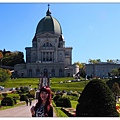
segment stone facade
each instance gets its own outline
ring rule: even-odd
[[[102,78],[106,77],[110,77],[108,75],[108,71],[109,73],[114,69],[118,69],[120,66],[120,64],[111,63],[105,62],[100,62],[102,63],[94,64],[87,64],[85,65],[85,69],[87,76],[91,76],[96,77],[94,76]]]
[[[48,7],[48,10],[45,17],[39,21],[38,26],[37,26],[35,35],[32,41],[32,47],[27,47],[25,48],[26,52],[26,63],[24,64],[18,64],[14,66],[14,68],[15,74],[19,76],[20,77],[39,77],[44,76],[49,77],[47,76],[54,77],[69,77],[74,75],[78,73],[79,71],[79,67],[76,65],[72,65],[72,47],[65,47],[65,41],[61,31],[61,27],[59,23],[56,19],[52,17]],[[44,18],[44,22],[43,20]]]

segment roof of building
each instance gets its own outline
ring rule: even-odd
[[[62,33],[62,31],[61,26],[57,19],[51,16],[51,13],[49,9],[49,5],[48,8],[48,9],[46,13],[46,16],[40,20],[37,26],[36,30],[36,34],[42,33],[49,32],[53,34],[56,34],[61,35]]]

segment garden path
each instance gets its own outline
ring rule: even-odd
[[[0,110],[0,117],[31,117],[31,113],[30,110],[31,106],[30,106],[23,105],[19,106],[12,108],[4,110]],[[37,101],[38,100],[34,100],[33,102],[32,100],[32,105],[34,105]],[[53,116],[56,117],[56,114],[54,113],[53,112]]]

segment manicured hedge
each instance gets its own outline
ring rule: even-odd
[[[20,101],[26,101],[27,97],[26,95],[20,95]]]
[[[116,102],[112,92],[106,84],[100,80],[93,80],[91,81],[87,84],[78,100],[79,104],[77,104],[76,111],[76,116],[79,117],[118,117],[118,112],[116,110]]]
[[[62,96],[60,95],[55,95],[53,98],[54,102],[55,102]]]
[[[14,106],[14,105],[16,102],[16,100],[11,97],[7,97],[3,98],[3,100],[1,102],[1,106]]]
[[[71,107],[71,103],[69,99],[69,98],[64,97],[60,97],[55,103],[57,107],[67,107],[65,108],[70,107]]]

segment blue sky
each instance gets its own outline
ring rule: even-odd
[[[120,59],[120,3],[52,3],[54,2],[50,3],[50,9],[53,17],[54,17],[60,22],[62,29],[63,35],[65,39],[65,46],[68,47],[73,47],[72,57],[72,61],[73,63],[78,61],[88,63],[89,58],[90,59],[101,59],[101,61],[105,61],[108,59]],[[19,51],[23,52],[25,57],[25,47],[31,47],[32,45],[32,40],[35,34],[36,28],[39,21],[44,17],[45,17],[47,9],[48,9],[47,2],[45,3],[41,2],[43,3],[38,2],[40,3],[0,3],[0,50],[7,49],[5,50],[15,51]]]

